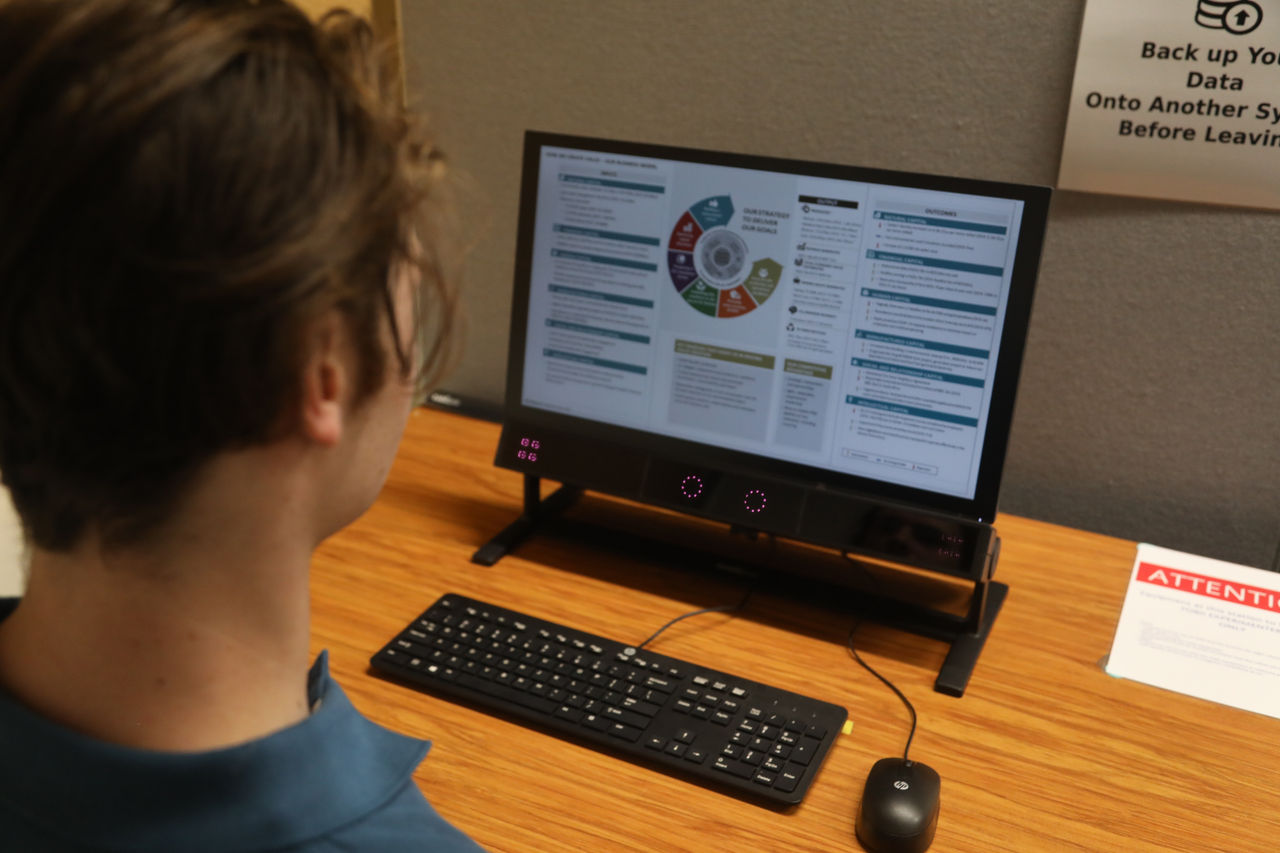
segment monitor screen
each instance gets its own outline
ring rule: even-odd
[[[531,132],[526,135],[506,412],[509,431],[498,464],[557,477],[555,458],[580,470],[602,440],[598,463],[625,481],[628,449],[635,451],[634,487],[607,489],[643,498],[670,497],[695,512],[715,479],[760,474],[770,487],[736,488],[728,502],[748,516],[763,514],[774,494],[803,514],[806,491],[834,490],[989,522],[995,507],[1047,212],[1047,188]]]

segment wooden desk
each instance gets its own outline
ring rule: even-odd
[[[875,759],[900,753],[909,724],[904,708],[888,690],[855,665],[843,645],[850,619],[832,611],[758,594],[740,616],[709,615],[682,622],[663,635],[653,649],[841,704],[850,711],[854,731],[838,740],[802,806],[775,812],[372,676],[368,657],[444,591],[456,591],[605,636],[642,639],[667,620],[694,608],[737,601],[742,589],[727,579],[685,573],[543,536],[488,569],[471,564],[469,555],[520,512],[521,478],[491,465],[498,429],[491,424],[426,410],[416,412],[379,503],[358,523],[322,546],[313,567],[313,649],[329,648],[333,672],[361,711],[384,725],[435,742],[416,777],[438,811],[493,851],[855,851],[854,816],[864,778]],[[869,624],[859,630],[859,650],[910,696],[921,716],[911,756],[933,766],[942,776],[942,809],[933,851],[1274,851],[1280,848],[1280,721],[1107,676],[1098,666],[1110,645],[1134,554],[1134,543],[1004,515],[996,522],[1004,547],[997,574],[1011,592],[963,699],[949,698],[930,689],[944,649],[934,641]]]

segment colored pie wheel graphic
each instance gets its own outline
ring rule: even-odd
[[[774,292],[781,279],[782,265],[768,257],[750,261],[746,241],[729,227],[734,213],[731,197],[726,195],[709,197],[689,207],[678,220],[668,242],[668,271],[676,290],[691,307],[709,316],[722,318],[742,316],[758,307]]]

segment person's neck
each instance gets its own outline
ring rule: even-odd
[[[236,504],[209,501],[199,494],[186,508],[180,521],[143,549],[104,550],[89,542],[66,554],[34,550],[27,591],[16,611],[0,625],[0,684],[38,713],[73,729],[113,743],[147,749],[191,751],[212,749],[251,740],[299,721],[307,716],[306,676],[309,653],[308,567],[315,540],[275,504],[289,496],[268,491]]]

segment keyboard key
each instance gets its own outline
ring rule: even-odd
[[[603,711],[604,715],[608,718],[615,721],[619,721],[627,725],[637,728],[643,728],[648,726],[648,719],[641,715],[616,706],[606,706]]]
[[[803,771],[796,770],[793,766],[780,772],[777,777],[775,783],[775,787],[779,792],[789,793],[795,790],[799,783]]]
[[[650,718],[660,710],[660,706],[652,703],[637,699],[634,697],[625,697],[622,703],[622,707],[633,712]]]
[[[579,722],[583,716],[583,712],[567,705],[561,705],[555,712],[556,717],[575,723]]]
[[[791,749],[790,755],[788,756],[791,760],[803,765],[808,765],[812,758],[818,745],[817,741],[811,738],[801,738],[801,742]]]
[[[722,755],[716,758],[712,765],[713,768],[739,778],[748,779],[753,775],[755,771],[753,767],[747,764],[729,758]]]
[[[646,687],[668,693],[672,691],[675,687],[675,683],[670,679],[655,675],[649,675],[644,683]]]
[[[471,689],[478,693],[498,699],[545,714],[549,714],[555,710],[556,704],[548,700],[490,681],[464,673],[459,673],[455,680],[459,686]]]
[[[606,730],[607,733],[613,736],[633,743],[639,740],[641,733],[641,729],[619,722],[613,722]]]

